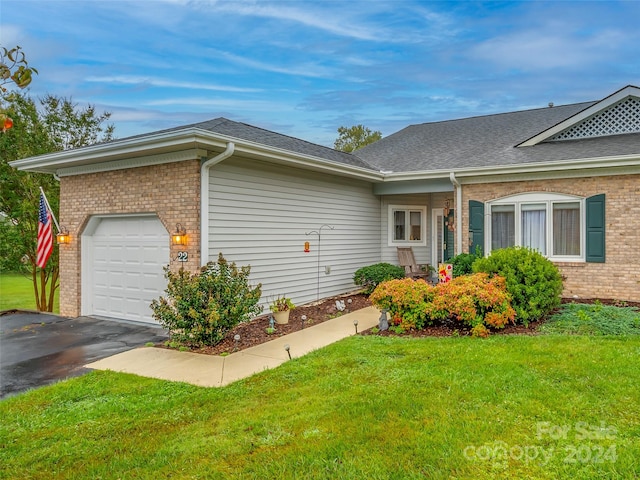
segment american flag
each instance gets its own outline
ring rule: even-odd
[[[45,268],[47,262],[52,252],[53,248],[52,221],[51,215],[48,209],[43,193],[41,192],[39,207],[39,214],[37,238],[37,265],[41,268]]]

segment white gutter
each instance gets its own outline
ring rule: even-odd
[[[209,232],[208,228],[209,206],[209,169],[234,154],[235,148],[234,142],[228,142],[225,151],[205,161],[201,166],[201,188],[200,197],[201,201],[200,218],[201,222],[200,229],[200,252],[201,266],[205,266],[208,261],[208,250]]]
[[[456,249],[455,253],[458,254],[462,253],[462,212],[463,208],[462,203],[462,189],[461,185],[457,179],[454,172],[450,172],[449,176],[451,183],[455,186],[456,192],[456,206],[455,210],[456,218]]]

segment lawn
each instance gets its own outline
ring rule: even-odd
[[[282,366],[216,390],[110,372],[97,372],[0,401],[0,478],[47,479],[116,478],[377,479],[592,479],[639,478],[640,464],[640,336],[494,336],[485,340],[466,337],[430,338],[351,337]]]
[[[36,306],[31,277],[22,274],[8,273],[2,273],[0,276],[0,311],[15,309],[24,310],[36,310]],[[54,312],[59,313],[59,306],[58,289],[55,295]]]

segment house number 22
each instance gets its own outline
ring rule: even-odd
[[[188,252],[184,251],[179,251],[177,255],[177,260],[181,262],[187,262],[188,260]]]

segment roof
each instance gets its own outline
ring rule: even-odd
[[[95,171],[133,167],[219,153],[230,142],[235,144],[235,153],[320,171],[356,177],[376,182],[388,180],[416,180],[430,178],[449,178],[449,172],[471,175],[506,170],[522,172],[527,170],[540,171],[552,165],[554,169],[611,166],[612,159],[637,168],[640,164],[640,87],[628,86],[599,101],[412,125],[351,154],[222,117],[206,121],[84,147],[11,162],[16,168],[62,175],[85,173],[91,168]],[[585,135],[581,133],[582,125],[597,124],[593,135],[589,126]],[[624,125],[610,129],[616,122]]]
[[[418,172],[532,164],[640,154],[640,133],[631,133],[573,140],[548,142],[541,141],[530,146],[523,146],[528,139],[544,137],[544,133],[582,120],[586,114],[593,114],[607,107],[621,96],[637,93],[638,88],[629,86],[599,102],[589,102],[507,113],[412,125],[357,151],[355,155],[382,170],[394,172]]]
[[[554,144],[552,149],[535,147],[527,148],[515,148],[519,143],[536,134],[549,128],[595,103],[590,102],[572,105],[492,115],[408,126],[396,133],[357,151],[359,157],[382,169],[396,172],[407,171],[440,170],[449,170],[460,168],[504,165],[557,159],[580,158],[589,151],[586,145],[582,146],[587,141],[565,142],[561,145]],[[555,158],[549,158],[550,153]]]
[[[233,138],[252,142],[305,155],[322,158],[328,160],[353,166],[375,170],[370,164],[354,155],[327,147],[244,123],[221,117],[206,121],[192,124],[154,132],[154,134],[159,134],[191,129],[199,129]],[[147,136],[144,134],[127,138],[130,139]]]
[[[36,156],[10,162],[10,165],[21,170],[55,174],[62,176],[151,165],[217,155],[232,143],[234,155],[245,156],[346,176],[381,182],[381,173],[367,162],[353,155],[292,137],[224,118],[217,118],[212,120],[114,140],[83,147]]]

